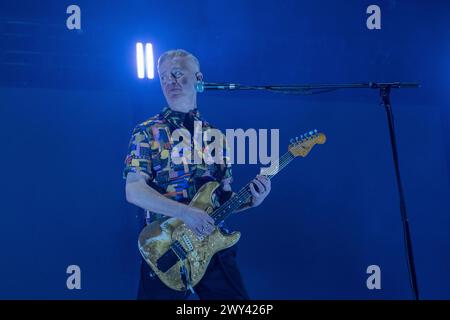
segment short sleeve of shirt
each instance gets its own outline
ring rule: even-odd
[[[129,172],[142,173],[146,175],[151,179],[153,179],[152,168],[152,164],[150,152],[150,138],[148,134],[145,129],[140,127],[136,127],[133,131],[128,147],[128,152],[124,161],[125,167],[123,171],[123,177],[125,180]]]

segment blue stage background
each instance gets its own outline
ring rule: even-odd
[[[10,37],[6,26],[2,31],[0,75],[1,163],[2,173],[0,287],[0,299],[135,299],[140,261],[136,243],[143,211],[126,202],[122,169],[132,128],[166,106],[157,80],[137,80],[135,69],[135,41],[153,42],[156,56],[169,49],[184,48],[198,56],[206,81],[257,84],[341,83],[379,81],[418,81],[422,88],[394,90],[392,96],[401,168],[413,242],[419,288],[423,299],[450,299],[450,150],[449,146],[450,4],[443,1],[225,1],[192,1],[131,1],[123,3],[76,1],[82,12],[82,32],[65,29],[66,7],[72,3],[19,1],[1,6],[0,17],[4,27],[12,20],[31,21],[37,25],[23,38]],[[272,181],[272,193],[261,206],[231,218],[233,228],[242,231],[238,259],[250,296],[255,299],[411,299],[396,184],[385,111],[380,105],[377,90],[348,90],[318,95],[285,95],[262,92],[208,92],[199,96],[199,107],[206,119],[219,128],[280,128],[280,152],[284,152],[290,138],[315,128],[327,134],[327,144],[315,147],[307,158],[298,159]],[[234,165],[234,190],[238,190],[258,173],[259,165]],[[366,29],[366,7],[378,3],[382,13],[382,30]],[[66,289],[66,266],[74,264],[81,266],[81,290]],[[367,267],[375,264],[381,267],[381,290],[366,289]],[[21,49],[38,52],[28,60],[19,54]],[[22,65],[6,63],[17,58]]]

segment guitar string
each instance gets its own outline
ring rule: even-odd
[[[226,210],[230,209],[236,205],[241,203],[242,198],[247,198],[245,197],[251,196],[251,192],[249,190],[249,184],[245,185],[233,198],[229,200],[222,206],[217,209],[211,216],[214,219],[220,216]],[[271,169],[266,175],[270,180],[278,171],[280,171],[294,158],[290,152],[286,152],[280,159],[279,163],[278,168]]]
[[[249,183],[243,187],[237,194],[227,201],[210,215],[214,219],[221,217],[222,213],[225,213],[221,220],[222,221],[230,214],[235,210],[234,206],[238,200],[244,197],[245,198],[252,195],[249,191]],[[264,175],[270,179],[275,176],[275,175],[286,167],[295,157],[288,150],[283,156],[279,158],[280,160],[278,166],[270,170],[270,172]],[[177,244],[182,245],[176,239],[171,246],[173,250],[173,245],[177,246]],[[226,213],[225,209],[230,209],[233,205],[233,209]],[[240,206],[240,200],[239,203]]]
[[[218,217],[224,218],[220,220],[223,220],[237,208],[237,206],[240,206],[242,202],[241,200],[247,198],[252,195],[249,188],[249,184],[245,185],[233,198],[229,200],[229,203],[226,203],[215,211],[212,215],[213,218],[218,218]],[[293,159],[291,155],[289,158],[290,153],[283,155],[282,159],[280,163],[278,171],[280,171]],[[272,171],[265,175],[270,179],[276,174]],[[222,213],[225,216],[221,217]],[[227,209],[229,212],[227,213]]]
[[[242,188],[231,200],[230,198],[230,203],[238,201],[238,198],[249,192],[249,184],[248,184]],[[291,159],[291,158],[287,156],[290,154],[286,154],[281,157],[283,159],[280,161],[279,170],[277,171],[281,171],[287,164]],[[276,174],[275,170],[278,170],[276,169],[271,169],[271,171],[264,176],[266,176],[270,179]],[[225,204],[223,207],[227,207]]]
[[[216,220],[218,218],[224,213],[225,213],[225,209],[229,209],[236,204],[237,198],[247,197],[251,195],[249,191],[249,182],[234,196],[217,209],[211,214],[211,217]],[[287,166],[295,157],[288,151],[284,155],[279,158],[280,160],[278,165],[276,168],[272,169],[265,175],[270,179]],[[232,210],[231,210],[222,217],[224,219],[220,219],[222,222],[227,216],[227,215],[232,213],[235,209],[234,206]],[[177,240],[174,242],[178,242]]]

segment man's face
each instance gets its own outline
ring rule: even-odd
[[[168,58],[160,65],[159,70],[161,86],[165,97],[168,103],[183,102],[189,103],[196,94],[195,85],[197,81],[197,75],[201,75],[198,71],[194,62],[188,57],[175,57],[173,58]]]

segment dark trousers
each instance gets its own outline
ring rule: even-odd
[[[248,300],[249,298],[243,283],[241,275],[237,265],[236,258],[236,245],[232,247],[219,252],[214,255],[203,278],[194,288],[195,291],[201,300]],[[150,268],[143,259],[141,266],[141,275],[138,293],[138,300],[180,300],[187,299],[191,293],[190,290],[184,292],[172,290],[165,285],[161,281],[157,276],[153,277],[150,276]]]

